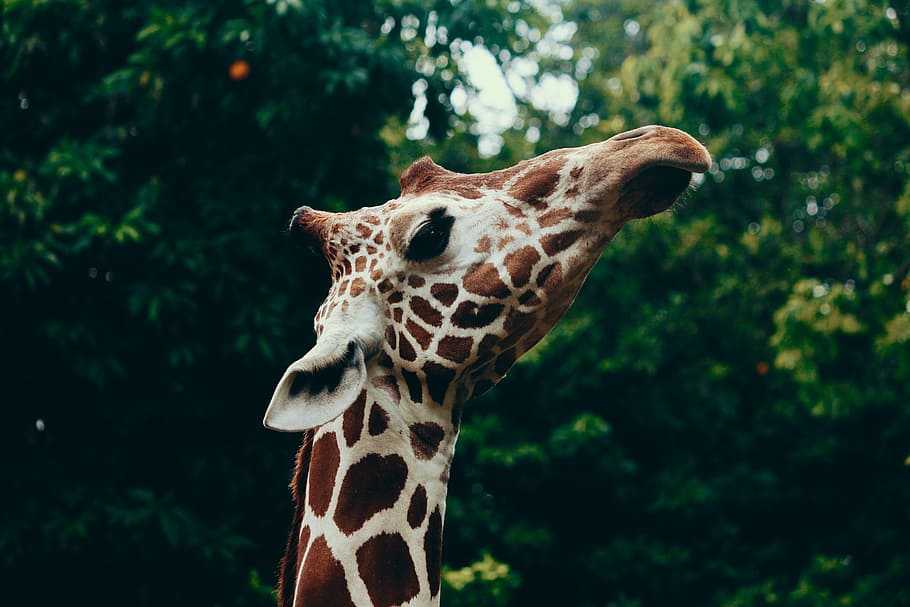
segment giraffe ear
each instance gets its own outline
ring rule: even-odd
[[[274,430],[290,432],[304,431],[324,424],[341,415],[356,398],[365,384],[367,375],[363,350],[357,341],[334,340],[331,335],[323,335],[314,348],[287,369],[276,388],[263,420],[264,426]]]

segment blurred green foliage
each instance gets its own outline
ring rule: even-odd
[[[591,143],[640,124],[666,122],[700,136],[718,161],[692,196],[672,214],[629,225],[608,248],[570,314],[494,391],[470,407],[459,443],[446,522],[444,605],[507,605],[790,607],[910,605],[910,60],[910,12],[906,4],[858,0],[748,0],[516,2],[253,0],[206,3],[4,0],[0,17],[0,210],[5,406],[3,473],[9,497],[0,530],[0,562],[7,596],[52,603],[267,605],[290,514],[286,485],[295,438],[262,431],[258,423],[276,377],[311,344],[310,322],[328,282],[321,262],[282,237],[289,211],[302,202],[335,210],[383,202],[396,194],[396,173],[422,152],[457,170],[487,170],[554,147]],[[527,60],[540,78],[563,75],[578,83],[574,110],[562,116],[519,92],[516,118],[495,157],[479,158],[473,118],[450,101],[453,90],[472,85],[455,60],[458,40],[488,47],[506,69]],[[429,128],[424,138],[405,137],[417,80],[422,80]],[[545,52],[546,30],[570,27],[569,55]]]

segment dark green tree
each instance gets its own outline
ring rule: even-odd
[[[567,319],[495,389],[467,410],[453,473],[446,527],[444,605],[495,605],[791,607],[909,606],[910,526],[910,12],[905,5],[865,0],[695,0],[544,3],[353,1],[292,0],[137,3],[5,0],[0,17],[0,196],[0,264],[6,429],[0,445],[9,503],[0,526],[0,568],[9,581],[2,597],[38,603],[267,605],[290,513],[285,479],[296,440],[259,429],[263,407],[282,369],[310,345],[312,312],[328,286],[322,261],[283,237],[282,226],[298,203],[338,210],[383,202],[396,194],[396,173],[423,152],[456,171],[497,168],[545,150],[601,140],[627,128],[657,121],[686,129],[709,145],[717,164],[674,213],[628,226],[608,248]],[[494,157],[479,157],[476,121],[453,97],[477,86],[459,64],[459,42],[484,47],[528,85],[514,87],[517,114]],[[570,113],[555,112],[531,92],[548,76],[575,81],[579,97]],[[410,118],[416,97],[426,106]]]
[[[426,116],[441,137],[451,76],[426,75],[426,64],[447,64],[450,40],[484,38],[492,43],[510,45],[516,18],[541,19],[524,5],[435,2],[286,0],[209,2],[110,2],[7,0],[0,5],[0,132],[0,207],[4,405],[3,474],[10,501],[0,524],[0,563],[5,575],[4,600],[20,595],[35,603],[267,605],[290,516],[286,480],[296,439],[265,432],[259,422],[274,383],[284,367],[312,344],[311,316],[327,286],[322,262],[282,236],[291,211],[302,203],[336,210],[383,202],[398,192],[382,130],[387,123],[405,121],[414,102],[412,84],[422,77],[427,93]],[[432,22],[435,40],[424,35]]]

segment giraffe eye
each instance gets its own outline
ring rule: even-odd
[[[433,258],[445,251],[449,241],[452,226],[454,222],[454,217],[446,215],[444,209],[440,208],[432,211],[429,216],[427,221],[420,226],[412,238],[405,253],[405,257],[413,261],[425,261]]]

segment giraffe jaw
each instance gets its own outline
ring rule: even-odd
[[[686,170],[674,166],[656,165],[645,169],[623,185],[620,197],[621,205],[631,219],[645,218],[667,210],[685,193],[691,183],[692,173]]]
[[[629,219],[644,218],[661,212],[671,207],[687,189],[691,182],[692,173],[705,173],[711,165],[711,157],[704,146],[685,132],[669,127],[650,125],[616,135],[606,142],[608,149],[617,148],[621,164],[627,167],[620,186],[618,205],[623,215]]]

